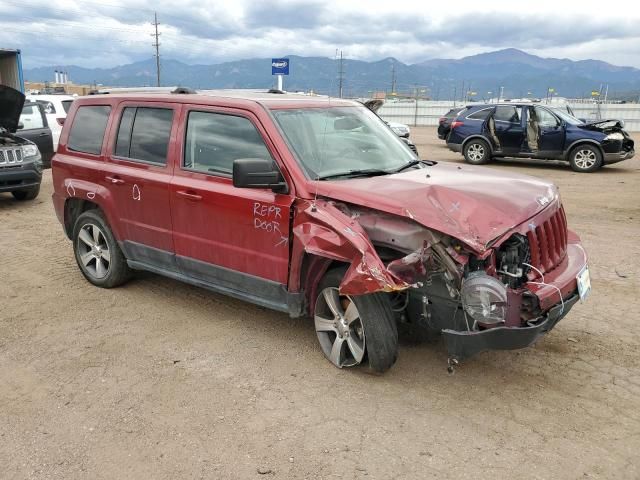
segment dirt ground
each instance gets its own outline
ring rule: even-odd
[[[495,162],[490,168],[513,170],[552,180],[560,186],[570,226],[580,234],[589,255],[594,292],[586,304],[578,304],[550,335],[523,351],[486,353],[464,363],[454,375],[447,375],[444,344],[402,345],[396,366],[383,376],[371,376],[360,370],[337,370],[325,360],[317,344],[313,324],[150,274],[142,274],[122,288],[103,290],[86,283],[75,264],[70,244],[53,214],[50,170],[45,173],[41,195],[34,202],[16,203],[9,194],[0,197],[0,478],[105,479],[152,479],[202,478],[211,479],[291,478],[398,479],[433,478],[640,479],[640,157],[592,174],[575,174],[566,166],[520,162]],[[412,133],[423,158],[461,163],[461,156],[448,151],[431,128],[415,128]]]

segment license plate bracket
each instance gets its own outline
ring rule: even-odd
[[[591,291],[591,285],[590,274],[588,266],[586,264],[576,277],[579,295],[581,302],[584,302],[588,297]]]

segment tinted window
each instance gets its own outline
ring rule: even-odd
[[[520,111],[520,107],[510,106],[497,106],[496,111],[494,118],[497,121],[502,121],[514,123],[520,123],[520,117],[521,119]]]
[[[555,127],[559,125],[559,122],[557,118],[547,110],[539,107],[535,107],[535,111],[537,118],[539,126]]]
[[[487,108],[485,109],[479,110],[467,116],[466,118],[471,119],[481,120],[485,120],[491,112],[491,108]]]
[[[136,108],[125,108],[122,114],[117,136],[115,154],[116,156],[125,157],[130,157],[130,149],[131,131],[133,124],[133,120],[135,116]]]
[[[24,130],[44,128],[44,120],[41,114],[40,110],[36,104],[32,104],[24,106],[24,107],[20,116],[20,121],[23,125]]]
[[[231,174],[234,160],[242,158],[271,158],[260,134],[248,119],[236,116],[195,111],[189,113],[185,146],[184,167],[205,172]]]
[[[99,155],[100,154],[107,123],[111,109],[109,106],[83,106],[78,109],[69,135],[68,146],[70,150]]]
[[[61,102],[65,113],[68,113],[72,103],[73,103],[73,100],[65,100]]]
[[[167,154],[172,124],[173,110],[161,108],[131,107],[123,110],[116,143],[115,155],[132,159],[159,164],[166,164]]]

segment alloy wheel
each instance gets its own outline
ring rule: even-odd
[[[365,354],[365,334],[361,318],[357,308],[351,297],[339,294],[338,288],[329,287],[322,290],[317,298],[314,315],[315,329],[324,355],[336,366],[340,368],[358,365],[362,362]]]
[[[470,160],[475,161],[481,161],[485,155],[485,151],[484,146],[478,143],[475,143],[470,145],[467,151]]]
[[[109,272],[111,264],[111,253],[104,233],[99,226],[90,223],[82,226],[78,234],[77,245],[80,260],[86,271],[92,276],[97,279],[101,279],[107,276]]]
[[[589,149],[583,149],[579,150],[575,153],[574,160],[575,165],[581,169],[588,169],[592,167],[596,163],[597,159],[595,152]]]

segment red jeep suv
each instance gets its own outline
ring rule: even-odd
[[[485,350],[525,348],[554,327],[590,289],[587,257],[576,234],[569,230],[556,186],[544,181],[477,167],[422,161],[375,114],[359,103],[315,96],[251,91],[214,91],[198,93],[178,89],[174,93],[98,95],[77,99],[70,110],[52,163],[55,211],[73,245],[76,261],[87,281],[105,289],[123,284],[134,270],[147,270],[297,316],[312,316],[322,352],[337,368],[365,364],[377,372],[390,368],[397,358],[399,327],[418,337],[442,332],[452,364]]]

